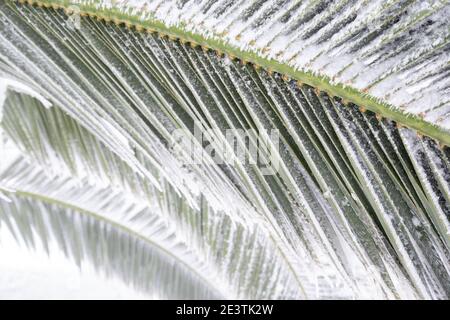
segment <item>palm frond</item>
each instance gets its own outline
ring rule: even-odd
[[[283,297],[304,297],[305,292],[300,291],[293,274],[273,243],[263,232],[264,228],[244,223],[229,212],[216,211],[200,196],[196,207],[191,207],[163,177],[156,177],[163,190],[159,190],[136,172],[76,122],[55,106],[47,110],[37,99],[10,91],[7,98],[2,126],[6,134],[28,158],[28,162],[21,160],[4,170],[5,176],[0,177],[0,181],[5,193],[17,205],[21,205],[21,198],[11,198],[9,194],[31,193],[35,202],[46,199],[51,203],[57,202],[68,208],[87,202],[88,208],[79,208],[80,214],[87,212],[90,220],[99,219],[99,223],[119,224],[124,234],[139,235],[149,241],[156,241],[165,250],[172,253],[201,275],[207,275],[213,286],[210,294],[186,290],[182,291],[164,287],[164,281],[171,283],[181,277],[175,274],[175,280],[170,280],[169,270],[166,279],[156,280],[150,276],[140,275],[138,280],[133,278],[134,268],[124,275],[120,274],[128,284],[142,283],[148,291],[156,286],[162,286],[166,296],[190,298],[221,297],[233,298],[240,297],[268,298]],[[88,255],[86,259],[102,270],[108,262]],[[31,238],[30,229],[21,229],[18,238]],[[126,245],[120,239],[109,244],[112,248]],[[152,276],[156,276],[164,266],[159,263],[152,271]],[[141,259],[132,250],[125,259]],[[25,225],[37,228],[41,225],[29,221]],[[114,252],[112,258],[121,260],[120,252]],[[48,231],[59,235],[60,230],[53,230],[47,225]],[[13,221],[21,218],[11,213],[9,218]],[[83,242],[83,234],[74,232]],[[28,214],[40,215],[36,210]],[[4,211],[7,220],[8,206]],[[99,254],[107,248],[99,248]],[[78,262],[82,256],[76,256]],[[58,244],[62,239],[56,238]],[[264,270],[263,275],[257,272]],[[310,290],[309,295],[315,294]]]
[[[107,274],[111,273],[142,290],[149,290],[160,297],[180,298],[184,299],[190,297],[199,299],[222,298],[217,279],[212,278],[214,272],[205,267],[200,259],[195,259],[195,254],[181,242],[166,223],[160,212],[148,208],[141,203],[129,201],[122,192],[108,188],[94,188],[84,181],[62,176],[48,176],[42,169],[34,167],[32,163],[19,158],[8,168],[7,173],[2,175],[0,189],[10,200],[0,202],[0,219],[18,239],[22,239],[28,246],[33,247],[38,239],[47,249],[50,241],[56,243],[65,254],[79,264],[86,258]]]
[[[211,219],[209,240],[218,259],[211,264],[222,272],[231,272],[231,288],[243,286],[238,297],[333,297],[444,298],[450,295],[449,242],[448,149],[440,150],[436,141],[419,137],[410,129],[396,127],[394,123],[371,112],[363,112],[366,105],[356,105],[307,85],[301,85],[271,71],[178,41],[113,25],[87,17],[82,19],[81,29],[75,31],[65,23],[67,18],[63,11],[17,5],[7,1],[0,5],[0,51],[3,55],[0,72],[31,86],[58,107],[48,111],[41,109],[21,111],[34,103],[22,101],[23,107],[7,107],[3,126],[13,140],[45,167],[54,153],[57,166],[67,167],[74,176],[90,171],[127,191],[139,181],[140,196],[155,192],[176,197],[193,210],[192,217],[206,206],[221,219]],[[214,141],[226,141],[225,129],[251,129],[266,136],[274,127],[280,132],[279,150],[274,152],[280,166],[275,175],[264,175],[262,168],[239,161],[233,165],[186,165],[186,160],[171,148],[175,130],[182,129],[193,138],[196,127],[215,130]],[[252,274],[260,274],[261,279],[271,279],[270,265],[254,262],[259,268],[242,270],[247,261],[270,261],[253,243],[256,236],[261,238],[267,252],[274,252],[277,262],[273,267],[283,280],[268,291],[264,280],[255,286]],[[220,229],[222,219],[236,221],[242,225],[242,229]],[[244,241],[246,248],[230,250],[229,245],[238,246]],[[321,285],[315,286],[311,279],[321,278]],[[20,98],[10,98],[10,104],[19,104]],[[395,40],[396,34],[387,34],[388,41]],[[220,261],[224,256],[226,261],[238,261],[225,265]],[[27,143],[27,136],[39,140]],[[71,138],[79,141],[72,147]],[[246,140],[237,140],[244,147]],[[81,125],[86,132],[79,134]]]
[[[450,145],[449,88],[449,32],[447,22],[450,6],[447,2],[401,1],[349,1],[343,0],[334,2],[310,0],[304,1],[274,0],[251,1],[161,0],[149,2],[145,0],[122,0],[112,3],[108,0],[18,0],[43,7],[63,10],[69,17],[77,19],[81,15],[144,32],[155,33],[215,51],[220,54],[224,53],[280,73],[337,96],[341,97]]]

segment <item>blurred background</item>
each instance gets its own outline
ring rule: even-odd
[[[44,249],[37,246],[36,250],[27,249],[24,244],[19,245],[6,227],[0,227],[0,299],[89,299],[111,299],[115,300],[126,299],[151,299],[152,297],[136,291],[126,286],[119,279],[110,278],[98,273],[88,264],[82,265],[81,269],[74,263],[67,259],[59,249],[53,248],[49,257]]]

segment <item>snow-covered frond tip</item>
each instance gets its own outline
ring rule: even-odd
[[[19,158],[0,175],[0,190],[7,195],[9,201],[0,200],[0,220],[2,225],[6,225],[16,239],[20,239],[32,249],[39,240],[48,251],[50,242],[57,244],[65,254],[79,265],[86,260],[105,274],[117,276],[127,283],[143,291],[151,292],[161,297],[179,299],[194,298],[201,299],[222,298],[227,294],[214,277],[214,272],[208,269],[202,260],[183,243],[161,217],[161,212],[153,211],[140,203],[132,202],[122,193],[112,189],[92,187],[85,181],[62,176],[48,176],[44,170],[23,159]]]
[[[108,21],[119,23],[144,31],[165,31],[170,36],[185,41],[203,45],[217,51],[240,57],[244,61],[260,62],[267,68],[272,67],[294,78],[301,77],[305,82],[319,87],[341,97],[353,99],[356,104],[367,104],[368,109],[421,131],[450,145],[450,66],[448,18],[450,14],[450,4],[446,1],[364,1],[317,1],[267,0],[263,1],[157,0],[117,0],[29,0],[30,3],[71,9],[65,11],[71,15],[79,12]],[[439,128],[435,133],[432,126]]]

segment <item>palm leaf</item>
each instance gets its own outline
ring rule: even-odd
[[[194,255],[172,232],[158,212],[153,212],[138,202],[133,203],[127,200],[123,193],[107,188],[101,189],[89,186],[85,181],[59,176],[47,176],[43,170],[35,167],[29,162],[19,158],[7,171],[9,175],[1,175],[2,185],[0,189],[9,200],[0,202],[0,220],[6,224],[17,239],[23,239],[26,244],[33,248],[37,240],[41,240],[45,247],[49,247],[48,243],[53,240],[67,256],[80,265],[83,259],[87,259],[107,274],[113,273],[141,290],[150,290],[159,297],[182,298],[190,297],[203,299],[221,297],[217,281],[211,286],[211,280],[204,276],[213,276],[214,272],[205,268]]]
[[[153,290],[154,286],[161,286],[162,295],[168,297],[199,298],[252,296],[256,298],[264,298],[281,296],[292,297],[302,296],[297,287],[291,285],[295,279],[270,241],[261,234],[261,230],[240,221],[228,212],[215,211],[200,195],[197,206],[193,207],[173,189],[163,177],[158,177],[158,183],[165,188],[161,191],[135,172],[131,168],[76,122],[57,108],[46,109],[39,101],[25,95],[9,92],[4,111],[2,126],[6,134],[31,160],[19,160],[10,167],[4,169],[5,175],[0,179],[6,195],[15,205],[22,206],[22,198],[11,198],[11,192],[15,195],[30,196],[36,203],[40,200],[71,209],[81,203],[85,204],[75,216],[87,215],[86,219],[120,228],[122,233],[157,243],[162,248],[181,260],[182,264],[190,267],[201,277],[206,274],[215,286],[211,292],[191,287],[176,290],[172,284],[183,280],[181,275],[175,275],[175,279],[169,280],[172,270],[157,263],[148,276],[139,273],[138,278],[134,278],[135,269],[127,270],[125,265],[120,267],[120,275],[127,283],[144,285],[143,290]],[[111,247],[100,248],[84,257],[94,265],[110,272],[108,261],[101,261],[101,257],[91,256],[126,246],[128,239],[106,242]],[[111,252],[111,258],[132,264],[141,263],[142,258],[132,250],[123,252]],[[46,232],[40,236],[46,245],[48,241],[45,233],[64,234],[64,226],[58,230],[59,224],[45,225]],[[30,229],[20,229],[16,238],[33,238]],[[57,215],[58,211],[40,213],[40,208],[29,213],[35,216],[50,214]],[[79,236],[76,243],[84,241],[82,230],[73,230],[74,236]],[[41,227],[41,222],[26,221],[20,225]],[[3,211],[7,222],[10,209],[8,202]],[[167,272],[168,278],[156,279],[160,271]],[[74,258],[78,262],[82,261],[83,255],[77,252]],[[77,224],[70,214],[66,222]],[[14,214],[10,214],[14,221],[22,218]],[[263,277],[258,274],[257,270],[265,270]],[[253,251],[256,255],[246,256],[248,251]],[[54,236],[60,245],[63,239]],[[63,141],[58,135],[64,131]],[[88,242],[83,250],[90,250]],[[269,262],[279,261],[272,267]],[[7,224],[14,231],[12,222]],[[163,286],[166,280],[170,286]],[[278,289],[276,284],[284,284]],[[225,279],[221,285],[220,277]]]
[[[449,126],[448,61],[449,31],[447,27],[447,18],[450,8],[447,2],[399,1],[341,1],[335,2],[310,0],[306,1],[273,0],[247,1],[224,0],[218,1],[178,0],[138,1],[121,0],[113,2],[100,0],[20,0],[18,2],[62,10],[72,18],[81,15],[150,33],[157,32],[170,38],[232,56],[282,74],[355,103],[381,115],[418,130],[445,143],[450,144]]]
[[[80,178],[92,171],[97,178],[127,191],[137,190],[138,200],[158,193],[193,210],[188,216],[195,219],[205,206],[221,218],[208,220],[209,238],[200,237],[198,242],[208,244],[218,259],[205,263],[223,275],[224,282],[237,291],[239,297],[275,298],[334,297],[443,298],[449,295],[449,241],[448,150],[440,150],[436,140],[418,137],[411,129],[399,129],[389,120],[381,119],[372,112],[362,112],[366,107],[447,143],[446,126],[408,116],[358,91],[331,84],[315,75],[295,71],[287,64],[279,64],[241,50],[235,52],[232,46],[223,47],[209,38],[193,38],[195,27],[181,35],[179,26],[162,25],[149,18],[152,12],[143,21],[127,20],[140,26],[146,21],[159,31],[180,36],[178,40],[116,26],[89,18],[82,18],[80,30],[73,30],[66,22],[67,17],[62,11],[23,6],[7,1],[0,6],[1,73],[31,86],[65,112],[35,108],[21,110],[36,104],[27,98],[10,97],[2,125],[11,139],[42,166],[64,171]],[[263,135],[275,127],[280,133],[279,151],[275,153],[281,168],[273,175],[265,175],[260,167],[240,162],[230,165],[192,165],[186,170],[185,159],[172,149],[173,132],[180,128],[193,135],[195,127],[215,129],[215,141],[226,141],[224,131],[229,128],[252,129]],[[375,47],[366,46],[356,29],[359,40],[342,43],[346,50],[375,54]],[[165,213],[177,227],[177,234],[190,230],[201,235],[204,229],[196,223],[186,230],[175,215],[181,211],[169,210]],[[185,45],[186,40],[211,46],[242,58],[239,62],[198,46]],[[242,15],[249,23],[271,6],[269,1],[261,9],[250,7]],[[259,237],[266,253],[274,253],[277,262],[272,269],[265,262],[273,258],[252,245],[254,237]],[[425,115],[433,118],[446,107],[444,94],[439,108],[431,104]],[[239,222],[241,227],[220,229],[222,218]],[[284,279],[268,292],[271,272]],[[384,39],[391,44],[399,35],[386,27]],[[119,14],[95,5],[96,14]],[[415,96],[409,110],[413,110],[423,96]],[[302,80],[305,86],[286,79],[286,75]],[[286,14],[301,9],[281,6]],[[82,9],[92,13],[93,6],[80,4]],[[406,18],[401,22],[414,25],[418,20]],[[253,261],[257,267],[244,268],[246,261]],[[239,13],[224,5],[231,17]],[[341,31],[340,38],[352,37],[347,31]],[[331,6],[329,17],[341,9]],[[430,13],[438,15],[441,9],[438,5]],[[265,71],[247,60],[270,68]],[[254,273],[260,274],[260,282],[254,280]],[[437,89],[444,83],[435,80]],[[325,17],[319,12],[317,22]],[[272,71],[283,71],[284,77]],[[286,30],[296,31],[293,25]],[[326,89],[329,94],[316,89]]]

